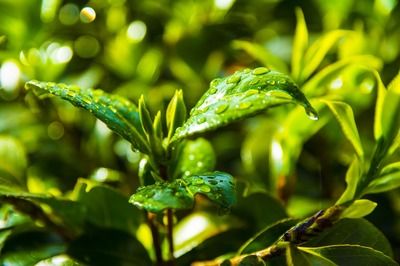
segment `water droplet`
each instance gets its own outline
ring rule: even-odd
[[[91,104],[92,103],[90,99],[85,97],[81,99],[83,100],[82,101],[87,104]]]
[[[250,85],[255,85],[260,81],[258,79],[254,79],[250,81],[249,84]]]
[[[228,84],[234,84],[238,83],[241,79],[241,77],[239,76],[232,76],[228,78],[226,82]]]
[[[196,121],[201,124],[202,123],[206,122],[206,118],[205,117],[201,117]]]
[[[257,75],[261,75],[269,72],[270,70],[268,68],[262,67],[261,67],[254,69],[252,72],[252,74]]]
[[[215,176],[209,176],[206,178],[211,179],[215,179]]]
[[[305,110],[308,117],[312,120],[318,120],[319,118],[318,113],[311,107],[306,107]]]
[[[199,190],[206,193],[211,191],[211,188],[209,186],[205,185],[201,185],[199,188]]]
[[[259,92],[259,91],[254,89],[250,89],[246,91],[245,94],[246,97],[260,93]]]
[[[75,93],[77,92],[71,90],[67,91],[67,95],[71,97],[73,97],[77,94]]]
[[[278,79],[278,84],[284,84],[287,82],[285,80],[281,79],[279,81]]]
[[[204,180],[200,178],[194,178],[192,181],[193,184],[198,185],[204,184]]]
[[[229,106],[227,103],[222,103],[215,109],[215,113],[219,114],[224,112]]]
[[[209,180],[208,182],[212,185],[218,185],[218,181],[214,180]]]
[[[270,80],[267,82],[271,85],[275,85],[275,80]]]
[[[238,109],[244,109],[242,110],[247,109],[252,106],[252,103],[250,102],[244,102],[240,103],[238,107],[240,108]]]
[[[212,88],[210,89],[209,90],[209,94],[214,94],[218,91],[217,90],[216,88]]]

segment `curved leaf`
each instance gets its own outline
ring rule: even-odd
[[[297,80],[299,80],[301,73],[304,61],[304,56],[306,49],[308,45],[308,31],[303,12],[299,7],[295,9],[297,21],[296,27],[292,52],[292,57],[291,61],[292,67],[292,76]]]
[[[329,246],[314,248],[299,247],[299,249],[310,254],[314,256],[319,256],[331,261],[335,265],[371,265],[378,266],[382,265],[389,266],[397,266],[398,264],[392,259],[381,252],[368,247],[361,246],[355,245],[332,245],[334,246]]]
[[[397,163],[390,164],[383,168],[379,177],[373,180],[366,189],[365,194],[374,193],[379,193],[384,192],[395,189],[399,187],[400,187],[400,162],[395,162]]]
[[[345,209],[341,215],[341,218],[361,218],[368,215],[369,214],[374,210],[377,205],[377,203],[371,201],[366,199],[361,199],[354,201],[350,206]]]
[[[337,264],[326,258],[316,253],[306,252],[292,245],[289,245],[286,249],[286,259],[287,265],[292,266],[338,266]]]
[[[70,102],[74,105],[88,110],[99,119],[105,123],[108,127],[132,143],[133,147],[145,153],[149,153],[149,148],[146,141],[145,135],[143,131],[137,107],[126,98],[116,95],[107,94],[101,90],[85,89],[81,89],[76,86],[70,86],[63,84],[58,84],[50,82],[30,81],[26,85],[26,89],[32,89],[37,95],[41,96],[49,94],[55,95]]]
[[[245,69],[223,79],[216,79],[211,82],[210,88],[202,97],[196,105],[191,111],[189,118],[183,126],[177,129],[172,140],[173,141],[199,133],[215,129],[246,117],[252,116],[272,106],[285,103],[295,102],[303,106],[310,118],[314,120],[318,118],[317,114],[302,92],[298,88],[296,84],[286,75],[266,68],[257,68],[253,70]]]
[[[235,195],[235,184],[232,176],[226,173],[220,172],[213,172],[200,175],[186,176],[180,179],[177,179],[171,182],[158,182],[152,185],[140,187],[135,194],[132,195],[129,202],[141,208],[151,212],[159,212],[165,209],[189,209],[193,207],[194,201],[194,197],[197,193],[205,195],[212,201],[218,204],[221,208],[226,209],[230,207],[236,200]]]
[[[362,176],[362,167],[360,161],[356,158],[355,158],[348,169],[346,175],[345,179],[346,183],[346,188],[339,199],[338,200],[336,204],[339,205],[349,201],[353,200],[354,197],[356,192],[357,186],[358,183]]]

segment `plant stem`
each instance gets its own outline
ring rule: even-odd
[[[153,242],[154,249],[156,258],[156,262],[157,266],[163,266],[163,261],[161,248],[161,244],[158,230],[155,219],[156,219],[156,215],[152,213],[147,213],[147,221],[151,231]]]
[[[171,209],[167,209],[167,238],[168,242],[169,254],[170,266],[172,266],[175,264],[174,259],[175,259],[174,254],[174,250],[173,231],[173,210]]]

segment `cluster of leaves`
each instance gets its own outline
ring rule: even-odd
[[[115,18],[128,16],[123,3],[112,4],[102,35],[96,36],[104,45],[104,58],[79,50],[79,40],[74,41],[74,51],[82,57],[78,61],[84,65],[104,61],[102,66],[93,66],[77,77],[70,75],[67,62],[57,62],[52,56],[57,48],[46,43],[39,49],[23,47],[24,34],[7,32],[9,51],[20,51],[21,68],[27,77],[43,80],[62,80],[78,84],[83,87],[36,81],[27,82],[26,88],[42,99],[54,95],[90,112],[102,122],[96,122],[55,98],[40,102],[30,93],[20,92],[36,115],[23,106],[12,103],[1,107],[0,170],[1,226],[0,233],[1,263],[7,265],[146,265],[165,262],[180,265],[314,265],[360,265],[366,263],[374,265],[396,265],[390,243],[374,225],[362,218],[375,210],[377,199],[365,196],[394,190],[400,186],[399,166],[400,88],[398,75],[385,87],[378,71],[396,57],[399,51],[386,51],[384,44],[365,41],[379,37],[391,44],[400,42],[380,31],[334,30],[352,10],[343,0],[338,2],[343,13],[335,12],[337,26],[324,21],[327,32],[311,41],[302,10],[296,9],[297,25],[293,42],[290,68],[281,53],[272,48],[272,41],[265,45],[263,29],[252,29],[260,42],[234,39],[228,35],[221,35],[214,47],[192,44],[214,38],[215,30],[226,32],[237,23],[249,27],[238,35],[243,38],[253,25],[235,13],[244,7],[239,0],[230,7],[221,8],[216,2],[192,3],[183,0],[167,6],[171,12],[159,13],[159,1],[145,1],[137,8],[156,12],[140,18],[152,33],[165,24],[163,40],[149,38],[142,41],[129,39],[129,27],[138,25],[137,21],[129,25]],[[231,75],[213,80],[201,98],[207,80],[219,75],[226,55],[243,52],[239,65],[262,66],[254,69],[235,66],[225,67]],[[392,24],[382,18],[396,8],[376,0],[377,22],[368,26],[396,31]],[[327,178],[337,177],[346,182],[330,183],[315,192],[315,178],[321,175],[321,167]],[[52,21],[51,10],[60,10],[59,17],[63,22],[59,2],[54,1],[52,8],[41,7],[41,20]],[[101,82],[105,87],[120,84],[115,94],[84,88],[95,86]],[[363,122],[360,117],[371,117],[371,107],[374,103],[374,90],[377,96],[374,121]],[[256,2],[248,1],[254,15],[261,10]],[[192,108],[188,119],[183,95]],[[81,28],[90,32],[99,24],[93,23]],[[44,39],[56,33],[42,29]],[[320,10],[329,10],[329,4],[319,3]],[[71,22],[70,27],[83,34],[79,26]],[[218,216],[209,201],[218,205]],[[103,72],[113,73],[105,82]],[[163,45],[176,52],[164,53]],[[117,139],[104,125],[122,137]],[[242,154],[239,166],[234,154]],[[21,8],[17,2],[3,4]],[[395,77],[392,70],[380,72]],[[373,124],[374,139],[368,137]],[[17,97],[12,91],[5,99]],[[140,100],[136,106],[128,98]],[[330,193],[327,201],[321,193]],[[28,1],[36,11],[35,1]],[[332,62],[331,55],[336,55],[338,60]],[[169,105],[163,103],[172,96]],[[159,110],[153,117],[151,110]],[[174,87],[184,87],[174,92]]]

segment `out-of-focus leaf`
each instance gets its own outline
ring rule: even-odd
[[[26,180],[25,173],[27,165],[27,160],[25,150],[21,143],[12,137],[6,136],[0,136],[0,195],[3,191],[23,191],[26,187]]]
[[[186,118],[186,107],[183,99],[183,95],[182,90],[177,90],[174,95],[169,104],[167,108],[166,114],[166,118],[168,130],[168,139],[171,139],[175,131],[178,127],[182,126]]]
[[[97,230],[84,234],[73,241],[68,247],[67,254],[88,265],[114,265],[118,266],[127,265],[151,265],[152,263],[147,252],[141,243],[137,239],[126,233],[116,230]]]
[[[76,86],[68,86],[64,84],[57,84],[49,82],[30,81],[26,85],[27,89],[32,89],[37,95],[41,96],[51,94],[61,97],[61,98],[70,102],[76,106],[81,107],[90,111],[99,119],[105,123],[111,129],[132,143],[133,147],[145,153],[149,153],[149,148],[147,144],[141,124],[137,107],[128,100],[120,96],[108,94],[100,90],[82,89]]]
[[[287,65],[281,59],[270,52],[269,52],[267,48],[253,42],[251,42],[240,40],[237,40],[233,41],[232,45],[234,49],[239,49],[243,50],[247,53],[252,57],[257,60],[265,66],[272,69],[279,71],[283,73],[288,73]]]
[[[257,233],[243,244],[238,251],[238,255],[243,254],[247,254],[258,251],[271,245],[282,235],[288,230],[292,227],[295,226],[298,221],[293,219],[285,219],[277,222],[273,224],[268,226]]]
[[[377,203],[364,199],[361,199],[354,201],[350,206],[345,209],[341,215],[341,218],[361,218],[369,214],[374,210],[377,205]]]
[[[320,100],[327,105],[332,112],[339,123],[343,132],[345,136],[349,141],[352,145],[358,157],[362,159],[364,154],[362,146],[357,127],[355,121],[353,112],[351,107],[347,104],[343,102],[327,100]]]
[[[397,163],[390,164],[384,167],[381,172],[380,175],[369,184],[364,193],[364,194],[375,193],[379,193],[384,192],[395,189],[399,187],[400,187],[400,162],[395,162]]]
[[[196,105],[191,111],[191,115],[184,125],[176,130],[173,141],[199,133],[212,130],[236,121],[256,114],[272,106],[285,103],[294,102],[302,105],[305,109],[307,114],[314,120],[318,118],[317,113],[297,86],[288,76],[275,71],[271,71],[266,68],[257,68],[253,70],[245,69],[222,79],[216,79],[211,82],[210,88],[202,97]]]
[[[68,256],[63,254],[64,255],[60,255],[49,258],[41,261],[35,264],[35,266],[84,266],[86,265],[73,259]]]
[[[202,138],[198,138],[198,139],[186,141],[179,156],[177,164],[173,175],[176,179],[182,176],[188,176],[213,171],[216,163],[216,159],[214,151],[212,146],[206,139]]]
[[[255,255],[251,255],[247,256],[241,260],[238,266],[265,266],[266,264],[261,258]]]
[[[239,219],[231,216],[226,216],[214,215],[210,213],[200,212],[195,212],[183,218],[174,228],[174,245],[175,249],[174,251],[175,257],[179,257],[190,250],[194,248],[200,244],[207,239],[211,237],[231,229],[241,227],[242,224]]]
[[[360,163],[359,159],[355,158],[351,164],[347,171],[345,181],[346,179],[346,188],[345,190],[339,199],[336,204],[342,204],[346,202],[350,201],[354,198],[355,192],[356,194],[357,185],[362,175],[362,167]]]
[[[0,260],[0,265],[31,266],[42,260],[62,253],[67,249],[60,237],[52,233],[37,231],[29,231],[10,236],[7,240],[3,248]]]
[[[308,31],[303,12],[300,8],[295,9],[296,14],[297,22],[295,33],[293,46],[292,53],[292,75],[296,81],[300,79],[302,69],[304,65],[304,57],[306,49],[308,45]]]
[[[349,32],[342,30],[335,30],[329,32],[322,36],[311,45],[304,56],[304,67],[301,71],[301,76],[302,80],[306,80],[318,67],[328,52],[341,38],[345,36]]]
[[[373,224],[364,219],[341,219],[331,228],[325,230],[304,244],[304,246],[311,247],[315,247],[340,244],[359,245],[369,247],[381,252],[391,257],[393,256],[391,245],[383,233],[378,230]]]
[[[380,122],[382,116],[383,110],[383,106],[386,93],[386,89],[384,85],[378,72],[377,71],[373,71],[373,75],[374,75],[376,81],[377,91],[377,98],[375,107],[374,128],[374,134],[375,140],[378,140],[382,135],[382,126]]]
[[[170,182],[158,182],[152,185],[139,187],[136,193],[131,196],[129,202],[141,208],[151,212],[159,212],[165,209],[188,209],[193,207],[194,201],[194,196],[198,193],[204,195],[224,209],[230,208],[231,205],[236,201],[234,180],[232,176],[226,173],[220,172],[212,172],[199,175],[185,176]]]
[[[389,257],[381,252],[368,247],[361,246],[355,245],[333,245],[331,246],[327,246],[315,248],[299,247],[299,249],[312,255],[321,257],[332,262],[331,266],[332,265],[378,265],[397,266],[398,264],[393,260]]]
[[[286,249],[286,261],[287,265],[294,266],[316,266],[314,265],[323,266],[336,266],[338,265],[324,257],[314,253],[309,253],[302,250],[293,245],[289,245]]]

